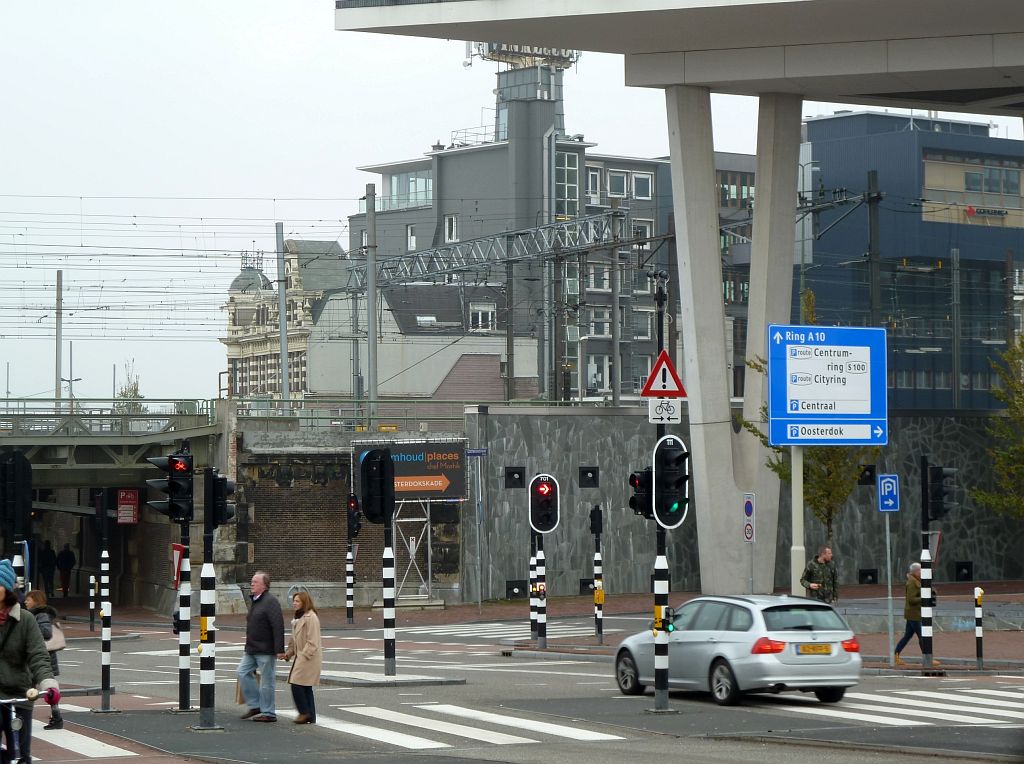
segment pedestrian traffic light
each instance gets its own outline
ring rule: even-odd
[[[165,515],[175,522],[191,522],[193,518],[193,456],[189,454],[173,454],[166,456],[146,458],[149,462],[168,475],[164,478],[146,480],[148,486],[166,494],[168,498],[164,500],[151,500],[146,503],[158,512]]]
[[[363,513],[367,521],[376,524],[390,524],[394,514],[394,468],[390,449],[372,449],[362,453],[360,467]]]
[[[635,494],[629,498],[629,505],[634,513],[649,519],[653,516],[653,510],[651,500],[652,472],[650,468],[645,469],[631,473],[628,480],[629,484]]]
[[[542,473],[534,476],[529,484],[529,522],[534,531],[541,533],[548,533],[555,529],[559,522],[559,487],[556,479],[548,474]]]
[[[228,501],[228,497],[235,493],[235,483],[226,477],[213,473],[213,527],[215,528],[228,523],[236,518],[236,504]]]
[[[349,493],[347,503],[347,524],[349,537],[354,538],[358,536],[361,529],[361,514],[359,510],[359,506],[358,497],[353,493]]]
[[[653,506],[655,519],[663,528],[670,529],[678,527],[684,521],[688,507],[689,455],[681,439],[673,435],[666,435],[656,442],[653,454]]]
[[[590,511],[590,524],[591,534],[596,535],[601,535],[603,531],[603,522],[602,511],[600,506],[595,505]]]
[[[955,498],[957,469],[940,466],[929,465],[927,478],[928,500],[928,511],[930,520],[939,520],[950,511],[958,508],[959,504]]]

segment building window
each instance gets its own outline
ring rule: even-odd
[[[592,312],[591,327],[590,335],[594,337],[605,337],[611,335],[611,310],[608,308],[593,308]]]
[[[627,189],[627,173],[623,171],[608,171],[607,175],[608,187],[608,197],[625,198]]]
[[[416,251],[416,242],[415,225],[409,223],[406,227],[406,245],[407,251]]]
[[[368,235],[366,229],[360,231],[360,246],[365,248],[368,244]]]
[[[385,176],[384,182],[388,192],[387,196],[378,200],[378,209],[385,211],[430,205],[432,201],[432,177],[430,169],[416,171]]]
[[[648,378],[652,367],[652,356],[646,355],[634,355],[632,358],[632,375],[633,389],[634,393],[639,393],[642,389]]]
[[[600,204],[601,194],[601,169],[596,167],[586,167],[586,192],[589,204]]]
[[[459,242],[459,234],[458,215],[445,215],[445,243]]]
[[[492,331],[497,328],[496,313],[496,304],[492,302],[471,302],[469,312],[470,331]]]
[[[633,185],[633,198],[640,200],[649,200],[653,198],[653,175],[649,173],[634,173],[632,177]]]
[[[730,171],[717,171],[719,194],[719,207],[731,208],[748,209],[752,206],[755,193],[753,173],[749,173]]]
[[[555,215],[560,218],[570,218],[579,216],[579,174],[578,170],[579,156],[576,152],[556,152],[555,181]]]
[[[634,309],[633,314],[633,325],[634,339],[641,340],[648,340],[652,339],[652,330],[654,318],[654,311],[646,309]]]
[[[416,315],[416,323],[418,327],[434,327],[437,323],[437,319],[435,315]]]
[[[601,291],[606,291],[610,290],[609,267],[605,266],[595,265],[590,269],[590,273],[588,279],[588,288],[592,290]]]
[[[587,363],[586,376],[588,389],[595,389],[599,391],[606,391],[610,389],[610,376],[611,357],[607,355],[587,355]]]

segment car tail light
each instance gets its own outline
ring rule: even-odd
[[[754,644],[751,649],[751,654],[776,654],[781,653],[785,650],[786,643],[782,641],[773,640],[767,637],[760,637]]]
[[[843,648],[846,652],[855,653],[860,652],[860,647],[859,642],[855,636],[850,639],[841,642]]]

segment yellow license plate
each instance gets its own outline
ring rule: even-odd
[[[831,654],[831,646],[828,644],[798,644],[798,654],[809,655],[827,655]]]

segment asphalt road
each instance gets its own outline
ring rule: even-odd
[[[824,705],[803,694],[750,697],[740,707],[719,708],[705,695],[672,693],[669,714],[652,714],[654,696],[622,697],[615,688],[610,661],[583,657],[503,657],[501,641],[529,634],[527,621],[407,628],[399,633],[397,677],[405,683],[380,688],[365,680],[383,677],[382,634],[379,629],[350,629],[325,636],[325,672],[331,683],[317,689],[318,725],[289,724],[292,705],[281,662],[277,696],[279,723],[258,724],[238,719],[242,709],[234,703],[234,669],[242,652],[240,632],[219,631],[216,723],[225,730],[194,732],[198,713],[171,713],[178,705],[177,640],[162,630],[143,633],[136,639],[115,641],[111,667],[116,714],[88,713],[100,703],[98,697],[68,698],[67,729],[91,739],[135,741],[183,757],[229,762],[335,761],[344,762],[408,762],[412,755],[433,763],[477,761],[618,764],[659,756],[680,759],[682,743],[687,761],[802,764],[827,756],[830,763],[890,761],[898,750],[900,762],[970,759],[1024,761],[1024,678],[1018,676],[946,678],[867,676],[840,704]],[[100,654],[95,648],[73,645],[61,653],[64,684],[98,685]],[[646,625],[639,615],[605,625],[609,644]],[[593,630],[591,619],[554,619],[551,633]],[[199,705],[198,662],[193,662],[190,703]],[[465,682],[438,685],[429,679]]]

